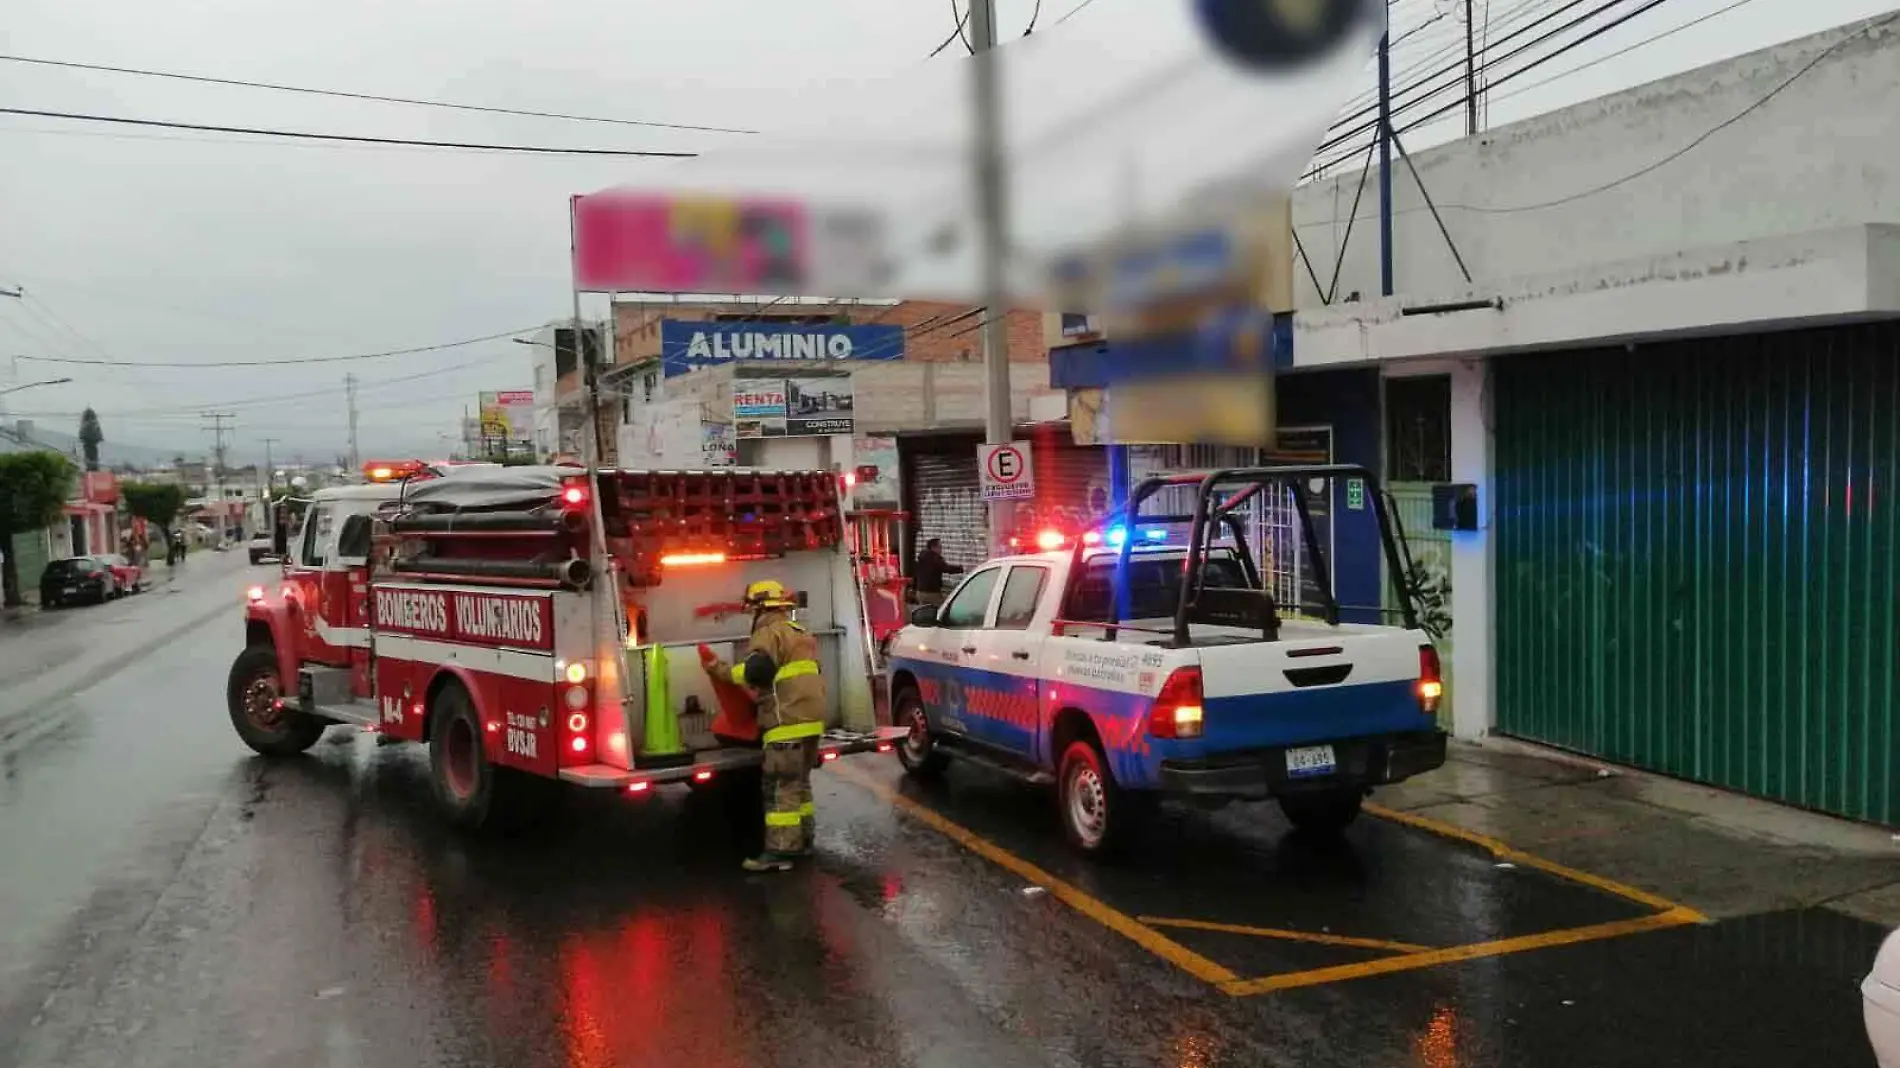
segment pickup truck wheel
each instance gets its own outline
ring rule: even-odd
[[[1097,744],[1091,739],[1083,738],[1071,742],[1062,754],[1058,774],[1058,801],[1064,832],[1072,845],[1085,854],[1104,855],[1112,852],[1122,844],[1138,814],[1132,797],[1120,790],[1107,769],[1107,764]]]
[[[1364,797],[1364,792],[1356,788],[1312,793],[1283,795],[1277,799],[1284,815],[1299,830],[1316,834],[1336,834],[1354,821],[1360,812]]]
[[[938,750],[936,740],[929,729],[925,708],[916,690],[907,687],[899,693],[895,702],[893,720],[895,724],[908,728],[909,732],[896,749],[899,760],[908,774],[918,778],[929,778],[940,774],[947,760],[946,756]]]
[[[267,757],[287,757],[302,753],[315,743],[326,728],[325,723],[305,713],[281,706],[283,691],[275,648],[268,644],[256,644],[245,649],[232,665],[227,687],[227,702],[232,723],[241,740],[256,752]]]

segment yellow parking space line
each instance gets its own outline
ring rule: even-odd
[[[1046,890],[1051,895],[1092,920],[1125,937],[1199,979],[1219,987],[1240,981],[1238,974],[1191,950],[1161,933],[934,811],[856,770],[834,766],[833,776],[846,779],[887,801],[904,814],[936,830],[981,857]]]
[[[1625,936],[1703,922],[1701,914],[1686,908],[1675,908],[1636,918],[1398,956],[1222,984],[1221,990],[1230,995],[1240,997],[1421,969],[1440,965]]]
[[[1488,851],[1499,860],[1542,871],[1566,880],[1592,887],[1668,914],[1685,914],[1692,917],[1688,922],[1707,922],[1706,916],[1688,907],[1655,894],[1591,873],[1579,870],[1520,850],[1492,837],[1449,823],[1413,813],[1390,809],[1367,802],[1362,810],[1379,818],[1409,826],[1440,836],[1463,841]]]
[[[1136,918],[1142,923],[1152,926],[1219,932],[1255,937],[1402,953],[1430,952],[1433,947],[1411,943],[1273,928],[1269,928],[1183,918],[1144,916]]]

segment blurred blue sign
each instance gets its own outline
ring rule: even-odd
[[[664,375],[669,378],[702,367],[731,363],[797,361],[902,360],[905,349],[905,328],[890,324],[846,325],[662,320],[661,327],[661,352]]]

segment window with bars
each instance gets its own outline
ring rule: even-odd
[[[1386,479],[1390,482],[1442,483],[1451,481],[1450,377],[1442,375],[1390,378],[1385,380]]]

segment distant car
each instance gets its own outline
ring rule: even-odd
[[[40,587],[42,607],[50,608],[79,603],[101,603],[119,596],[121,587],[113,570],[98,558],[86,556],[55,560],[49,563],[42,574]]]
[[[278,559],[273,537],[267,533],[252,537],[248,543],[248,551],[250,563],[254,565],[262,563],[268,559]]]
[[[142,567],[132,562],[122,554],[93,554],[93,558],[106,566],[111,572],[122,594],[135,594],[141,592],[145,587]]]
[[[1900,1068],[1900,932],[1892,932],[1883,942],[1870,973],[1861,984],[1864,1021],[1877,1063],[1882,1068]]]

